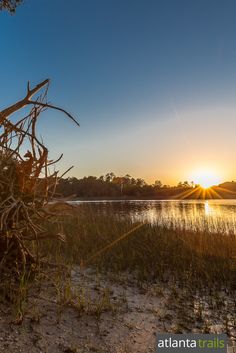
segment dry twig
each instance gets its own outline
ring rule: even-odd
[[[44,207],[52,197],[59,177],[57,172],[50,173],[50,167],[62,158],[62,154],[56,161],[49,160],[47,147],[37,138],[36,128],[38,119],[42,111],[49,108],[62,112],[75,123],[79,125],[73,116],[63,109],[47,103],[47,95],[49,80],[47,79],[31,89],[28,82],[26,97],[0,112],[0,267],[1,275],[5,275],[12,272],[17,273],[22,270],[28,268],[33,262],[36,266],[39,262],[39,241],[51,237],[56,237],[61,240],[64,239],[62,234],[54,235],[49,234],[46,228],[42,226],[42,220],[47,220],[48,216],[44,211]],[[24,108],[30,108],[26,116],[15,122],[12,116]],[[32,98],[38,94],[34,101]]]

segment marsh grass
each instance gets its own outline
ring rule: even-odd
[[[45,313],[44,304],[54,310],[54,318],[57,323],[63,322],[65,312],[75,312],[78,319],[85,316],[95,324],[98,336],[102,334],[102,326],[107,317],[114,319],[133,310],[138,312],[142,301],[137,300],[134,307],[131,303],[136,294],[161,298],[160,303],[151,307],[152,313],[161,325],[163,331],[179,333],[191,332],[196,329],[200,332],[214,332],[216,324],[220,324],[221,330],[233,339],[235,335],[235,313],[236,303],[234,294],[236,281],[236,238],[234,234],[221,232],[213,233],[208,231],[196,232],[169,226],[133,223],[128,217],[124,217],[110,210],[106,214],[87,204],[82,207],[62,208],[56,214],[54,223],[48,223],[48,232],[54,234],[63,229],[66,235],[66,242],[62,243],[50,238],[40,243],[40,255],[45,259],[45,264],[42,262],[35,276],[22,275],[18,292],[11,293],[14,300],[13,308],[15,317],[14,323],[20,324],[25,317],[30,317],[31,323],[42,324]],[[69,351],[73,351],[74,347],[70,346]],[[132,324],[128,329],[132,330]]]
[[[161,280],[166,282],[174,279],[185,286],[198,287],[208,287],[215,286],[235,289],[236,283],[236,236],[230,233],[226,234],[222,232],[214,233],[206,231],[196,231],[174,228],[157,225],[143,224],[138,228],[136,223],[132,223],[129,219],[108,211],[107,214],[96,212],[95,208],[85,204],[81,207],[74,207],[70,213],[58,216],[57,221],[63,227],[67,240],[64,244],[50,240],[45,242],[41,250],[52,261],[63,262],[69,264],[77,264],[83,266],[92,266],[101,271],[117,273],[125,271],[132,272],[140,280]]]

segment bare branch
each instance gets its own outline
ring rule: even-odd
[[[49,221],[48,216],[43,212],[45,204],[53,197],[58,180],[58,171],[50,172],[51,166],[58,162],[62,158],[62,154],[55,160],[49,159],[48,150],[42,141],[40,141],[37,135],[36,126],[41,113],[48,108],[57,110],[63,113],[75,123],[79,126],[75,118],[65,110],[56,106],[47,103],[47,96],[49,81],[48,79],[43,81],[31,89],[28,81],[26,96],[21,100],[0,112],[0,201],[0,258],[1,276],[10,269],[19,275],[23,271],[33,262],[38,265],[40,259],[39,246],[39,241],[45,238],[46,231],[42,224]],[[15,122],[10,119],[11,115],[19,111],[28,105],[29,110],[24,117]],[[55,238],[63,241],[65,237],[59,232]],[[36,246],[29,247],[29,241],[33,241]],[[62,176],[66,174],[72,167],[71,166]],[[38,93],[34,100],[30,100]],[[34,249],[33,253],[30,252]]]
[[[23,108],[27,105],[31,104],[29,101],[34,94],[35,94],[43,87],[47,84],[49,83],[49,79],[46,79],[31,90],[29,88],[29,83],[28,85],[28,89],[27,94],[24,99],[23,99],[19,101],[13,105],[5,109],[0,112],[0,124],[2,124],[5,119],[19,110]]]
[[[30,104],[38,105],[43,107],[52,109],[60,111],[67,115],[77,126],[81,126],[80,125],[72,115],[65,110],[59,107],[46,103],[39,102],[30,100],[29,103]]]

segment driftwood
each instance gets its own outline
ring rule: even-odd
[[[44,144],[38,137],[36,131],[37,122],[40,115],[47,108],[54,109],[62,112],[77,125],[79,125],[72,115],[63,109],[48,103],[47,96],[49,81],[48,79],[31,88],[28,82],[27,88],[27,92],[24,98],[16,103],[0,112],[0,276],[7,276],[13,273],[18,274],[30,267],[33,263],[35,268],[40,263],[39,248],[39,241],[51,237],[57,238],[63,240],[63,234],[49,234],[47,227],[42,226],[48,219],[49,215],[46,210],[45,206],[53,196],[57,182],[60,177],[54,166],[62,158],[62,154],[56,161],[49,159],[48,150]],[[14,118],[17,114],[29,110],[23,118]]]

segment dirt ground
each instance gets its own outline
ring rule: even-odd
[[[216,333],[227,332],[232,339],[236,339],[236,294],[224,291],[208,295],[191,294],[191,291],[179,287],[170,283],[156,283],[151,285],[137,282],[127,275],[105,275],[99,274],[89,269],[82,271],[78,268],[74,268],[69,277],[55,286],[50,283],[42,283],[38,288],[31,291],[27,301],[23,321],[17,325],[11,308],[2,303],[0,307],[0,353],[86,353],[90,352],[111,353],[142,353],[155,352],[155,337],[157,332],[171,332],[175,333],[194,332]]]

